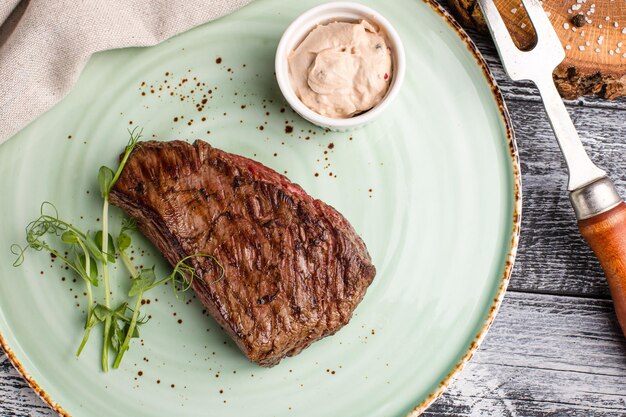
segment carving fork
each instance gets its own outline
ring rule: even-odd
[[[493,0],[478,0],[495,43],[504,67],[510,78],[515,81],[531,80],[538,87],[549,120],[567,165],[569,176],[568,185],[569,197],[578,221],[579,230],[599,260],[608,282],[618,320],[625,336],[626,334],[626,205],[619,196],[614,185],[605,172],[596,166],[590,159],[584,149],[577,132],[558,93],[552,78],[552,72],[565,57],[564,49],[553,27],[538,0],[521,0],[536,32],[537,41],[536,46],[528,51],[522,51],[516,47]]]

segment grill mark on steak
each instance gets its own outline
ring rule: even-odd
[[[224,267],[224,279],[219,279],[221,272],[216,264],[208,258],[193,258],[189,260],[199,276],[191,286],[208,311],[232,338],[249,359],[263,366],[273,366],[286,356],[293,356],[317,340],[334,333],[346,324],[375,276],[375,269],[363,242],[345,218],[330,206],[309,196],[302,188],[285,177],[255,161],[213,148],[205,142],[197,141],[192,145],[182,141],[166,142],[141,142],[133,152],[110,195],[110,201],[127,212],[173,266],[187,255],[200,254],[214,255]]]

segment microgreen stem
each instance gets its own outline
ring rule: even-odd
[[[118,368],[122,360],[125,353],[129,348],[130,342],[136,326],[139,315],[139,311],[141,307],[141,303],[143,296],[143,292],[139,293],[136,299],[132,317],[130,322],[129,327],[124,340],[119,350],[116,358],[113,365],[114,370]]]
[[[78,243],[82,250],[85,257],[85,273],[88,278],[91,272],[91,258],[87,249],[83,242],[79,238]],[[91,313],[93,306],[93,300],[92,285],[90,280],[86,278],[86,284],[88,303],[88,312]]]
[[[86,329],[82,340],[80,345],[76,353],[76,357],[79,357],[82,352],[82,351],[88,340],[90,335],[90,328]]]
[[[143,292],[141,292],[136,299],[132,317],[129,326],[128,331],[115,359],[113,366],[114,370],[118,368],[122,360],[125,353],[129,348],[130,342],[136,326],[143,296]],[[139,275],[136,268],[124,250],[120,250],[120,256],[125,266],[133,279],[137,279]]]
[[[103,274],[105,307],[110,308],[111,306],[111,295],[109,277],[108,258],[107,260],[108,248],[108,205],[109,207],[108,195],[104,199],[102,214],[102,240],[101,244],[103,256]],[[111,324],[111,318],[107,317],[104,324],[104,335],[102,355],[102,368],[104,372],[108,371],[109,336]]]
[[[111,187],[116,183],[120,176],[126,163],[138,141],[141,136],[141,130],[135,138],[134,134],[135,130],[131,131],[131,138],[126,148],[126,150],[117,170],[111,182]]]
[[[128,256],[125,251],[120,251],[120,256],[125,266],[129,272],[132,278],[135,279],[139,276],[139,274],[136,269],[131,260]]]
[[[124,155],[115,173],[112,172],[110,168],[105,167],[101,167],[98,178],[100,183],[103,200],[102,221],[102,244],[101,244],[103,256],[103,277],[105,296],[105,306],[110,309],[111,303],[111,298],[109,280],[108,259],[108,217],[109,193],[119,178],[134,148],[137,144],[141,136],[141,130],[135,135],[136,128],[130,134],[130,138],[125,150]],[[103,371],[108,372],[108,354],[110,342],[109,338],[111,325],[111,318],[107,317],[104,324],[104,334],[102,360]]]
[[[80,355],[89,338],[91,329],[89,322],[92,316],[93,302],[93,297],[91,281],[85,278],[88,303],[87,317],[85,327],[85,332],[82,340],[76,353],[77,358]],[[90,277],[91,267],[91,259],[88,251],[81,239],[78,239],[78,243],[83,251],[85,258],[85,271],[86,277]]]

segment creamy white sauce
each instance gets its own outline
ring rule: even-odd
[[[356,23],[344,22],[335,22],[317,26],[288,57],[290,80],[296,94],[305,105],[318,114],[335,118],[348,118],[370,109],[383,99],[390,85],[392,74],[392,64],[391,51],[385,38],[373,25],[366,21]]]

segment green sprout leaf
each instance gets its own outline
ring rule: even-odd
[[[136,325],[133,330],[133,332],[130,337],[133,338],[138,338],[139,336],[139,325],[143,323],[139,321],[136,324]],[[130,327],[130,323],[127,323],[124,329],[124,333],[125,335],[129,333]]]
[[[133,280],[128,296],[131,297],[137,296],[141,294],[145,291],[149,289],[154,284],[156,280],[156,276],[153,268],[147,269],[142,269],[138,277]]]
[[[123,342],[125,335],[120,325],[118,320],[113,320],[111,324],[111,342],[110,344],[112,349],[117,352],[119,351]]]
[[[81,274],[82,277],[88,279],[91,284],[97,287],[98,285],[98,269],[96,261],[90,257],[89,270],[90,268],[89,275]],[[77,253],[75,256],[75,265],[79,270],[84,271],[86,270],[86,258],[84,254]]]
[[[115,255],[114,257],[115,249],[114,240],[112,236],[108,233],[108,249],[107,247],[108,252],[106,255],[108,262],[112,263],[115,262]],[[100,252],[104,254],[102,250],[102,231],[95,232],[94,240]]]
[[[126,233],[122,233],[118,236],[117,241],[117,246],[119,251],[123,251],[127,250],[130,246],[132,241],[131,237],[127,234]]]
[[[79,237],[76,233],[71,230],[69,230],[64,232],[61,236],[61,240],[65,243],[70,244],[74,244],[78,243],[79,239]]]
[[[137,225],[135,221],[135,220],[128,218],[124,218],[122,221],[122,225],[121,229],[120,234],[123,234],[127,232],[133,232],[137,230]]]
[[[101,194],[103,198],[107,198],[111,189],[115,175],[115,174],[110,168],[105,166],[101,166],[98,173],[98,182],[100,189]]]
[[[85,330],[89,330],[95,326],[99,321],[94,313],[94,310],[92,310],[89,314],[86,322],[84,328],[85,326]]]
[[[99,244],[95,241],[90,232],[89,231],[85,234],[84,243],[88,250],[93,256],[95,258],[99,261],[103,262],[105,260]]]
[[[131,320],[126,315],[127,310],[129,310],[127,302],[124,302],[113,311],[113,316],[118,319],[127,322]]]
[[[93,309],[95,317],[101,322],[103,322],[112,317],[113,311],[109,308],[101,304],[97,304],[95,308]]]

